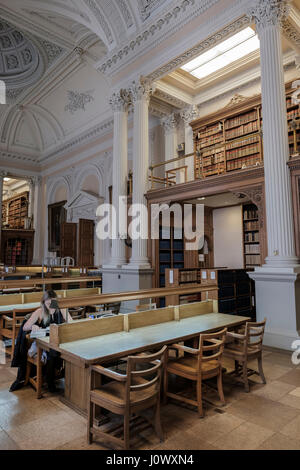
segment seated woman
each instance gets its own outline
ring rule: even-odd
[[[23,323],[20,329],[15,347],[15,351],[11,366],[14,367],[18,367],[18,371],[17,378],[10,388],[10,391],[15,391],[21,388],[24,384],[26,372],[27,358],[26,336],[29,332],[33,332],[47,328],[51,323],[60,324],[66,321],[71,322],[72,318],[65,309],[60,310],[57,303],[57,295],[53,290],[49,290],[44,293],[41,302],[41,306],[31,314],[28,317]],[[59,353],[51,349],[47,354],[46,373],[49,392],[53,392],[56,390],[55,385],[55,368],[59,366],[62,362]]]

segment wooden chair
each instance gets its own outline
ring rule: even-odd
[[[69,313],[71,316],[73,320],[83,319],[85,318],[86,308],[84,307],[73,307],[68,309]]]
[[[204,416],[203,412],[202,397],[202,381],[217,377],[217,383],[219,396],[222,404],[225,404],[222,382],[222,365],[221,361],[224,348],[225,339],[227,328],[212,334],[201,334],[199,338],[199,348],[193,348],[178,344],[171,345],[168,349],[174,349],[179,352],[184,354],[183,356],[175,359],[168,358],[168,361],[165,366],[164,385],[164,400],[166,404],[167,397],[196,406],[200,417]],[[196,382],[196,389],[197,399],[195,400],[188,398],[182,396],[168,391],[168,375],[170,373],[184,378]]]
[[[138,414],[142,411],[149,408],[155,408],[154,428],[159,438],[163,440],[162,430],[160,420],[160,393],[162,369],[167,348],[165,345],[160,351],[150,355],[130,356],[127,359],[127,363],[126,374],[121,374],[103,367],[99,365],[91,366],[90,371],[90,382],[88,412],[88,442],[92,444],[93,435],[98,436],[104,440],[109,440],[114,444],[122,446],[125,449],[129,449],[129,424],[130,416],[134,414]],[[123,439],[118,438],[108,433],[101,431],[93,425],[95,413],[95,406],[106,409],[113,413],[123,416],[124,424]],[[105,376],[114,380],[102,386],[101,386],[101,376]],[[151,364],[150,368],[141,368],[147,364]],[[96,386],[96,381],[100,386]],[[147,380],[147,376],[151,377]]]
[[[15,344],[16,339],[20,328],[23,322],[28,315],[34,311],[34,309],[22,309],[20,310],[13,310],[13,313],[9,312],[2,312],[0,318],[0,338],[3,340],[11,340],[12,345],[6,348],[6,352],[12,360],[14,354]]]
[[[265,384],[266,380],[263,372],[262,361],[262,348],[266,319],[262,322],[247,322],[244,328],[239,333],[231,332],[227,332],[227,339],[232,341],[225,344],[224,356],[235,360],[235,375],[242,377],[242,382],[244,383],[245,391],[249,393],[249,386],[248,377],[254,374],[260,375],[263,383]],[[248,368],[248,361],[252,360],[257,359],[258,363],[258,372]]]
[[[37,354],[34,358],[27,355],[27,364],[25,381],[24,385],[31,384],[35,390],[37,395],[37,399],[42,398],[42,387],[43,383],[42,368],[43,365],[41,359],[42,351],[39,347],[37,350]],[[32,366],[36,367],[36,375],[33,377],[31,376]],[[34,340],[28,338],[29,345],[33,343]]]

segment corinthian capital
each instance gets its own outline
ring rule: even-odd
[[[112,108],[113,112],[122,111],[127,111],[128,107],[130,103],[130,95],[128,91],[122,88],[119,92],[113,93],[109,101],[110,104]]]
[[[154,92],[154,87],[149,83],[142,81],[144,80],[140,80],[137,82],[133,81],[131,86],[130,89],[131,96],[134,103],[137,101],[146,100],[149,104],[151,94]]]
[[[270,26],[281,25],[282,21],[289,15],[290,9],[290,0],[256,0],[251,6],[248,10],[248,15],[252,21],[254,21],[256,24],[258,32],[259,32]]]
[[[161,123],[166,133],[170,132],[177,128],[178,124],[178,117],[175,113],[171,113],[171,114],[161,119]]]
[[[197,106],[196,105],[192,105],[192,106],[181,111],[180,114],[181,119],[183,120],[186,127],[189,126],[190,122],[191,122],[199,117],[199,110]]]

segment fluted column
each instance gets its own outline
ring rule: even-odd
[[[144,195],[148,189],[149,148],[149,103],[152,90],[150,85],[140,82],[133,82],[132,87],[130,88],[132,100],[134,106],[133,129],[133,190],[132,201],[133,205],[139,204],[147,208],[146,200]],[[142,211],[140,215],[140,232],[142,235],[140,238],[132,240],[132,255],[129,266],[131,267],[148,268],[150,267],[147,255],[148,218],[146,211]]]
[[[299,261],[295,254],[294,229],[293,223],[291,187],[290,177],[287,162],[289,158],[289,151],[283,64],[281,38],[281,22],[288,14],[288,2],[284,0],[258,0],[249,11],[251,18],[255,21],[260,41],[261,65],[262,97],[263,131],[266,204],[268,249],[267,265],[274,267],[285,267],[297,265]]]
[[[112,239],[112,245],[110,265],[113,266],[121,266],[126,263],[125,250],[125,243],[121,233],[120,234],[121,229],[118,224],[119,220],[119,197],[127,198],[127,184],[128,162],[128,134],[127,125],[129,96],[125,89],[117,93],[114,93],[110,99],[110,104],[113,110],[114,116],[113,158],[112,195],[112,199],[113,207],[115,208],[117,217],[117,239]]]
[[[161,123],[164,129],[165,137],[165,161],[167,161],[176,158],[177,154],[177,145],[178,141],[177,134],[178,121],[177,117],[175,113],[171,113],[171,114],[161,119]],[[170,167],[171,168],[175,166],[173,163]]]
[[[185,135],[185,154],[187,155],[194,152],[193,130],[190,124],[193,120],[197,119],[199,116],[198,108],[194,105],[190,107],[181,111],[180,115],[184,123]],[[185,160],[185,164],[188,165],[188,181],[192,181],[195,177],[194,166],[194,157],[190,157]]]

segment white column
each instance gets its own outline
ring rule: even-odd
[[[149,152],[149,106],[150,96],[152,92],[150,85],[139,82],[133,82],[132,86],[130,89],[134,106],[133,131],[133,190],[132,203],[143,205],[147,208],[146,200],[144,196],[148,189]],[[132,241],[132,255],[129,266],[133,268],[136,267],[141,269],[150,267],[147,255],[147,239],[140,238]],[[140,232],[148,235],[148,217],[146,211],[141,213],[140,222]]]
[[[114,93],[110,99],[110,104],[114,113],[114,127],[113,150],[112,202],[116,212],[118,225],[119,213],[119,197],[127,197],[127,184],[128,162],[128,132],[127,128],[128,110],[128,103],[129,101],[128,94],[124,89],[117,93]],[[112,240],[112,248],[110,265],[115,267],[121,266],[126,263],[125,250],[125,241],[120,237],[119,228],[117,225],[117,232],[118,238]]]
[[[38,176],[31,178],[30,188],[32,193],[30,206],[31,208],[31,213],[29,213],[29,216],[32,216],[33,222],[33,229],[35,230],[34,243],[33,259],[32,264],[40,264],[42,260],[41,251],[41,229],[42,219],[41,215],[42,211],[41,212],[42,190],[42,177]]]
[[[193,128],[190,125],[191,122],[199,117],[198,108],[194,105],[182,111],[180,114],[181,117],[184,122],[185,134],[185,156],[194,152]],[[185,164],[188,165],[188,181],[192,181],[195,179],[194,164],[194,157],[190,157],[185,160]]]
[[[289,158],[289,151],[286,106],[281,38],[281,21],[288,13],[287,3],[283,1],[260,0],[251,11],[252,16],[255,21],[260,40],[261,64],[262,97],[263,133],[264,152],[265,186],[268,246],[268,256],[266,260],[267,265],[280,267],[298,265],[299,261],[295,254],[294,232],[290,175],[287,165]]]
[[[265,344],[280,348],[291,349],[293,341],[298,338],[300,330],[300,265],[295,253],[294,233],[290,176],[287,164],[289,153],[283,65],[281,39],[281,21],[287,16],[289,11],[287,0],[257,0],[249,10],[249,16],[255,21],[260,40],[262,96],[265,183],[268,249],[268,255],[265,266],[255,269],[255,273],[249,273],[250,277],[255,280],[256,290],[256,308],[258,322],[267,317],[265,337]]]

